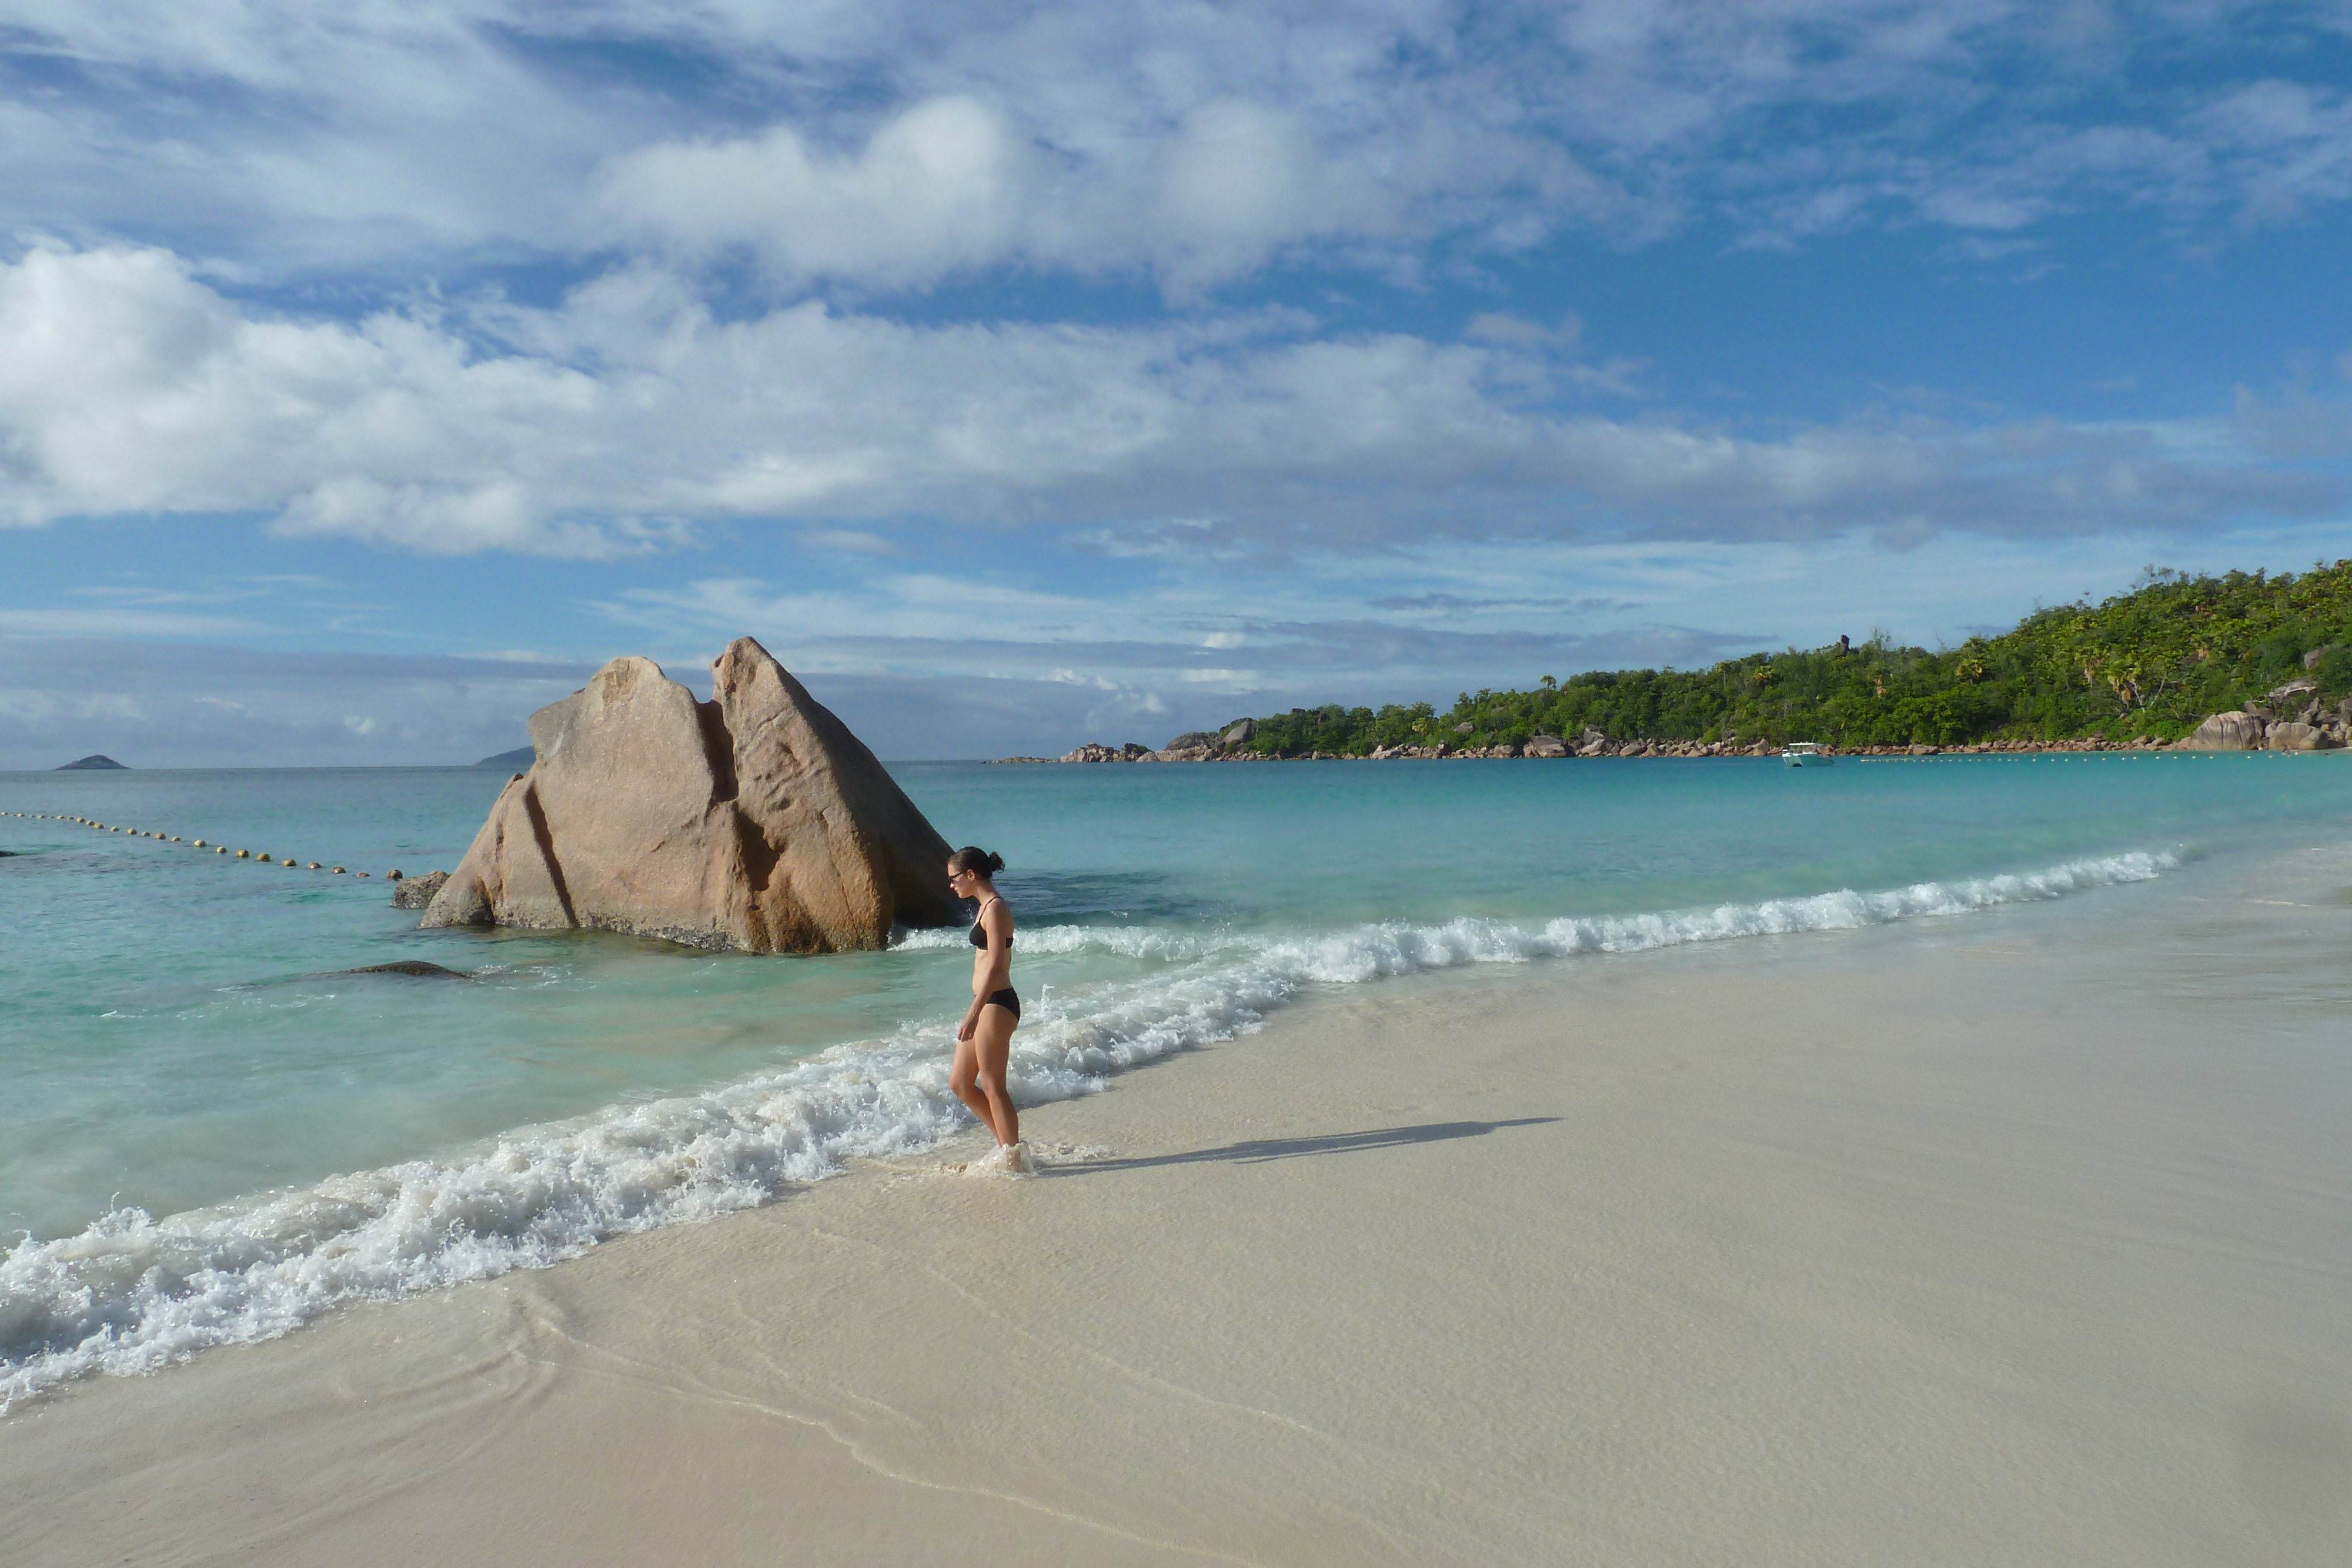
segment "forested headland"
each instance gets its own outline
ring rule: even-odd
[[[1936,650],[1895,644],[1882,634],[1861,643],[1752,654],[1699,670],[1630,670],[1543,677],[1529,688],[1462,694],[1443,712],[1429,703],[1349,707],[1335,704],[1250,718],[1248,736],[1227,754],[1360,756],[1401,747],[1488,747],[1599,732],[1613,742],[1781,743],[1804,739],[1843,747],[2024,742],[2179,740],[2211,713],[2258,706],[2280,685],[2309,679],[2329,704],[2352,695],[2352,559],[2299,573],[2197,576],[2151,570],[2126,593],[2035,611],[2008,632]]]

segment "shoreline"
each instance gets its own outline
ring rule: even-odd
[[[1208,756],[1173,756],[1155,751],[1128,757],[1098,747],[1108,755],[1051,758],[1019,756],[983,760],[983,766],[1041,765],[1093,765],[1104,763],[1254,763],[1325,761],[1473,760],[1598,761],[1672,758],[1775,759],[1783,754],[1780,742],[1761,742],[1743,747],[1721,743],[1634,740],[1591,752],[1530,753],[1517,746],[1409,747],[1362,754],[1317,752],[1289,755],[1242,752]],[[1820,747],[1823,757],[1868,759],[2066,755],[2168,756],[2210,757],[2231,755],[2298,756],[2325,755],[2339,747],[2199,747],[2145,738],[2126,743],[2088,737],[2056,741],[2006,740],[1944,746]]]
[[[2332,1038],[2348,993],[2333,959],[2352,917],[2352,857],[2338,846],[2297,871],[2238,867],[2223,887],[2114,889],[2099,923],[2027,904],[1938,926],[1676,950],[1313,1000],[1239,1040],[1184,1052],[1025,1118],[1033,1139],[1109,1150],[1026,1181],[946,1175],[949,1152],[860,1166],[745,1214],[609,1241],[570,1263],[335,1316],[274,1343],[219,1349],[152,1377],[81,1383],[0,1421],[1,1522],[30,1563],[343,1560],[838,1562],[1916,1562],[2316,1563],[2352,1523],[2352,1354],[2341,1342],[2352,1166],[2334,1132],[2348,1098]]]

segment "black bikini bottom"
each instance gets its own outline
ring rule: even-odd
[[[985,998],[984,1005],[999,1006],[1009,1011],[1017,1022],[1021,1012],[1020,1001],[1016,991],[1011,988],[1004,988],[992,993]]]

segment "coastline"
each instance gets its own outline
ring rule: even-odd
[[[2191,893],[2116,888],[2095,923],[2027,905],[1939,926],[1674,951],[1406,985],[1288,1009],[1260,1033],[1119,1076],[1106,1093],[1034,1111],[1033,1138],[1112,1151],[1027,1181],[944,1175],[951,1152],[867,1166],[749,1213],[608,1242],[572,1263],[337,1316],[282,1341],[218,1350],[153,1377],[83,1383],[0,1422],[1,1523],[27,1563],[344,1560],[839,1562],[1913,1562],[2319,1563],[2352,1523],[2352,1353],[2342,1344],[2352,1166],[2335,1133],[2351,1095],[2332,1032],[2350,992],[2334,959],[2352,916],[2352,859],[2341,846]]]
[[[1283,755],[1239,750],[1200,756],[1129,747],[1129,755],[1093,744],[1059,758],[1017,756],[988,759],[985,765],[1197,762],[1242,763],[1325,761],[1472,760],[1582,761],[1656,758],[1774,758],[1783,754],[1781,742],[1732,743],[1633,739],[1587,751],[1530,751],[1517,745],[1408,747],[1363,754],[1313,752]],[[2047,741],[2015,739],[1948,745],[1820,747],[1822,756],[1874,759],[2105,754],[2141,757],[2170,754],[2200,757],[2254,752],[2272,756],[2326,755],[2334,746],[2280,747],[2259,746],[2209,747],[2141,739],[2123,743],[2092,737]]]

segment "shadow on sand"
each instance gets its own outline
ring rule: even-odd
[[[1295,1138],[1247,1140],[1219,1147],[1149,1157],[1118,1158],[1047,1167],[1045,1174],[1056,1176],[1198,1163],[1259,1163],[1275,1160],[1376,1150],[1486,1134],[1500,1129],[1556,1123],[1559,1117],[1532,1117],[1494,1122],[1459,1121]]]

